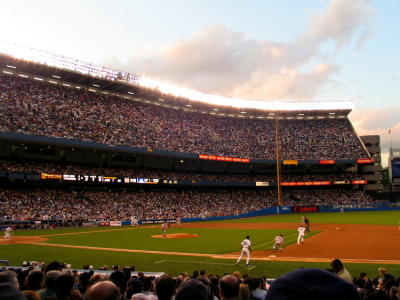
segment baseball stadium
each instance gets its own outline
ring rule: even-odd
[[[378,269],[389,274],[400,274],[400,204],[380,196],[383,188],[381,158],[376,146],[370,146],[376,137],[358,135],[348,117],[354,105],[351,101],[310,102],[258,102],[243,100],[233,103],[230,99],[169,86],[140,76],[40,50],[8,43],[0,48],[0,225],[5,235],[0,238],[0,257],[4,270],[13,269],[29,278],[27,270],[37,271],[56,261],[65,269],[109,275],[128,268],[133,275],[142,272],[148,276],[191,274],[195,270],[204,270],[209,274],[222,276],[234,272],[271,280],[301,268],[329,269],[337,258],[356,279],[359,273],[368,273],[371,278],[378,275]],[[284,238],[279,248],[272,249],[278,235]],[[238,261],[239,255],[247,245],[249,251]],[[300,239],[299,228],[303,228],[304,240]],[[243,247],[244,239],[251,241]],[[216,100],[211,105],[206,99]]]

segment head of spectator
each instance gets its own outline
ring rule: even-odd
[[[20,272],[17,275],[17,279],[19,283],[20,290],[22,290],[26,289],[26,279],[29,274],[29,272],[28,270],[24,270]]]
[[[137,273],[138,278],[142,280],[142,278],[143,280],[145,276],[143,272],[141,272],[141,271]]]
[[[126,295],[127,299],[129,299],[135,294],[142,293],[143,285],[142,281],[141,280],[137,278],[134,278],[129,280],[127,286]]]
[[[378,270],[379,277],[385,277],[383,276],[387,273],[387,269],[383,267],[379,267]]]
[[[85,293],[87,288],[89,284],[89,281],[91,277],[94,273],[95,272],[92,271],[88,272],[83,272],[80,274],[79,275],[79,290],[81,294],[83,294]]]
[[[337,276],[351,283],[353,282],[353,279],[350,274],[345,268],[341,260],[339,259],[335,259],[330,262],[330,265],[334,273],[336,273]]]
[[[151,278],[147,276],[145,278],[144,276],[143,283],[143,293],[146,294],[151,294],[154,286],[153,287],[153,282]]]
[[[185,278],[188,278],[188,276],[187,272],[183,272],[177,277],[179,278],[183,281],[187,279]]]
[[[339,299],[344,300],[354,300],[361,299],[354,285],[341,279],[333,274],[324,270],[318,269],[300,269],[288,273],[275,280],[270,286],[265,299],[268,300],[281,300],[302,299],[315,300],[313,299],[335,300]]]
[[[392,286],[389,292],[390,299],[395,300],[396,300],[400,299],[400,287],[398,286]]]
[[[121,295],[120,290],[113,282],[109,281],[102,281],[96,283],[88,288],[86,292],[86,300],[119,300],[121,299]]]
[[[6,270],[8,271],[0,272],[0,283],[8,283],[12,284],[15,288],[19,288],[19,284],[17,279],[17,275],[14,271]]]
[[[105,276],[102,274],[95,274],[91,276],[88,283],[88,287],[98,282],[103,281],[105,280]]]
[[[225,275],[220,281],[220,289],[221,299],[225,300],[236,299],[238,299],[237,298],[239,294],[239,288],[240,282],[237,277],[236,277],[232,275]]]
[[[31,290],[25,290],[27,291],[23,291],[22,293],[26,298],[28,300],[41,300],[41,296],[35,291]]]
[[[120,293],[123,294],[124,294],[126,289],[129,278],[127,279],[125,274],[123,271],[119,270],[112,272],[110,276],[110,280],[120,289]]]
[[[262,289],[264,282],[262,278],[252,278],[252,282],[251,295],[254,300],[264,300],[264,299],[266,295],[266,290],[264,289]]]
[[[208,295],[209,300],[213,300],[214,298],[214,296],[211,283],[209,279],[205,277],[201,277],[197,279],[200,281],[207,287]]]
[[[33,271],[28,275],[27,280],[27,288],[30,290],[36,291],[40,290],[43,286],[44,278],[43,273],[40,271]]]
[[[54,288],[57,295],[57,299],[61,300],[65,299],[69,299],[72,296],[73,292],[74,283],[75,283],[73,275],[70,273],[63,273],[58,276],[58,277],[55,282],[55,286]]]
[[[132,267],[124,267],[122,270],[122,271],[125,275],[126,281],[128,281],[131,277],[131,272],[135,270],[135,266],[134,265],[132,270]]]
[[[163,275],[156,280],[155,288],[158,299],[159,300],[168,300],[172,299],[173,295],[175,294],[176,286],[176,282],[171,276],[167,275]]]
[[[216,298],[220,299],[219,281],[219,278],[216,276],[210,276],[209,278],[212,288],[212,289],[214,296],[214,300],[216,296]]]
[[[240,282],[242,280],[242,276],[240,272],[239,271],[235,271],[231,274],[238,279]]]
[[[26,297],[20,292],[18,288],[16,288],[13,284],[9,283],[0,283],[0,291],[1,299],[4,300],[26,300]]]
[[[48,272],[47,271],[45,278],[45,289],[43,289],[38,292],[42,300],[51,299],[55,299],[57,296],[55,290],[55,283],[57,278],[61,275],[60,271],[53,270]]]
[[[207,288],[203,283],[198,280],[194,279],[189,279],[185,281],[184,281],[177,290],[176,293],[175,300],[208,300],[208,292]]]
[[[62,271],[63,265],[63,263],[57,261],[53,261],[51,262],[45,266],[45,273],[46,273],[53,270],[60,271]]]
[[[194,270],[191,277],[193,279],[197,279],[199,276],[199,272],[196,270]]]

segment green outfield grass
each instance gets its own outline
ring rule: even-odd
[[[221,254],[239,251],[240,243],[247,234],[251,236],[253,250],[271,250],[273,237],[279,233],[284,233],[286,245],[293,243],[297,240],[296,228],[301,219],[301,214],[288,215],[272,216],[233,220],[224,222],[249,223],[290,222],[294,223],[293,229],[219,229],[191,228],[170,228],[168,233],[177,233],[181,232],[198,234],[199,237],[187,239],[155,239],[150,236],[162,234],[160,228],[153,228],[149,227],[136,229],[125,227],[68,228],[51,230],[24,230],[16,231],[14,235],[45,235],[49,234],[47,243],[124,249],[170,251],[176,252]],[[256,276],[265,275],[269,277],[276,277],[291,270],[301,267],[309,267],[328,268],[328,263],[282,262],[273,262],[253,261],[251,270],[243,266],[235,266],[233,260],[215,259],[204,257],[114,252],[99,250],[77,249],[35,245],[0,245],[0,259],[7,259],[14,265],[18,265],[23,261],[29,260],[49,262],[53,260],[60,260],[71,264],[76,268],[80,268],[85,264],[90,264],[96,267],[103,265],[135,265],[137,270],[144,271],[161,271],[176,275],[184,271],[189,272],[200,269],[206,269],[209,273],[220,274],[237,270]],[[347,212],[342,215],[338,213],[320,213],[308,214],[311,223],[338,223],[397,225],[400,219],[400,211],[388,211],[386,212]],[[356,276],[363,271],[373,275],[381,265],[367,264],[347,264],[347,268]],[[400,274],[400,265],[384,265],[394,274]],[[51,235],[62,233],[75,233],[83,234],[63,235]],[[319,234],[314,230],[311,234]]]
[[[345,212],[342,214],[338,212],[330,213],[314,213],[306,214],[311,223],[342,224],[364,224],[387,225],[399,225],[400,217],[400,210],[393,210],[389,211],[379,211],[357,212]],[[305,214],[286,214],[284,215],[262,216],[262,217],[221,221],[222,222],[226,222],[233,223],[231,222],[248,223],[254,222],[261,223],[281,223],[285,222],[292,223],[301,223],[301,217]]]

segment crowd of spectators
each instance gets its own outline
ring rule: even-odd
[[[210,274],[203,270],[196,270],[190,275],[184,272],[175,277],[165,274],[158,277],[147,276],[142,272],[132,273],[132,267],[120,268],[114,265],[111,273],[99,273],[89,269],[79,272],[69,269],[62,269],[66,265],[55,261],[40,267],[24,269],[20,268],[10,268],[0,271],[0,294],[4,300],[83,300],[202,300],[254,300],[313,299],[372,300],[372,299],[393,300],[400,300],[399,279],[387,272],[385,268],[379,268],[379,274],[371,280],[366,273],[361,273],[359,277],[353,278],[339,259],[334,259],[327,270],[304,268],[289,272],[272,281],[267,280],[265,276],[253,277],[248,274],[237,271],[221,276],[217,274]]]
[[[291,190],[286,192],[284,196],[285,198],[284,203],[291,203],[288,205],[297,205],[301,206],[314,205],[321,205],[334,206],[343,205],[341,206],[350,205],[365,205],[368,203],[372,203],[373,199],[368,195],[362,191],[344,190],[339,191],[337,190],[326,190],[322,191],[318,190]]]
[[[129,220],[132,215],[139,219],[184,218],[199,217],[199,211],[203,217],[238,215],[267,208],[276,205],[277,201],[276,191],[253,191],[249,190],[239,191],[162,191],[156,192],[134,191],[117,192],[107,191],[72,191],[40,189],[36,190],[0,190],[0,221],[21,220],[71,220],[108,221]],[[316,205],[332,205],[365,204],[373,201],[367,194],[360,191],[304,191],[287,191],[284,196],[284,205],[295,205],[299,206]]]
[[[1,75],[0,80],[0,131],[38,135],[102,143],[110,145],[121,145],[190,153],[219,155],[246,158],[275,159],[275,124],[274,120],[226,117],[168,108],[108,95],[33,80],[19,77]],[[355,159],[368,156],[348,119],[284,120],[280,121],[281,151],[283,159]]]
[[[86,175],[116,176],[120,177],[139,178],[156,178],[165,179],[184,180],[194,182],[202,181],[219,182],[255,182],[260,181],[277,182],[276,175],[270,174],[247,174],[205,173],[177,172],[157,170],[146,170],[135,168],[97,168],[74,165],[65,165],[53,163],[27,162],[21,162],[0,160],[0,170],[5,170],[11,172],[17,172],[29,174],[38,174],[42,173],[61,174]],[[347,172],[345,173],[334,173],[312,174],[308,173],[300,174],[282,174],[281,181],[293,182],[318,181],[354,180],[360,178],[358,174],[353,172]]]

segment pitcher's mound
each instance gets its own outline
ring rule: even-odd
[[[26,243],[27,244],[31,243],[42,242],[48,240],[47,238],[39,236],[13,236],[9,238],[0,237],[0,245],[15,244],[22,244]]]
[[[198,237],[198,235],[197,234],[179,233],[175,233],[171,234],[167,234],[166,237],[167,238],[173,238],[177,239],[182,238],[191,238]],[[163,235],[153,235],[152,238],[163,238]]]

